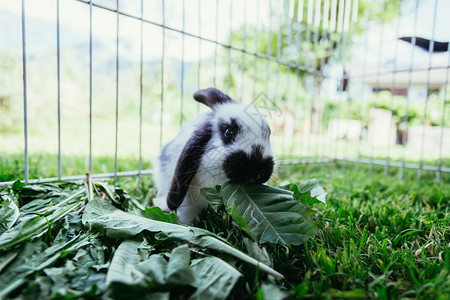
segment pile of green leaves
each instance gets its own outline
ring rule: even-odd
[[[19,181],[0,189],[0,299],[5,298],[25,297],[67,299],[75,297],[89,298],[104,297],[114,299],[137,297],[165,299],[174,298],[206,298],[223,299],[229,297],[242,298],[242,290],[246,290],[245,295],[271,299],[282,298],[287,295],[281,280],[285,277],[273,268],[273,258],[265,247],[285,247],[291,244],[301,244],[316,235],[316,227],[309,217],[307,204],[325,201],[325,191],[313,180],[301,185],[287,184],[283,189],[260,185],[244,186],[229,183],[202,191],[215,209],[205,213],[205,220],[228,225],[222,230],[208,230],[203,228],[181,225],[174,213],[166,214],[156,207],[149,207],[145,201],[127,193],[123,189],[100,182],[36,184],[26,185]],[[223,234],[235,233],[234,238]]]

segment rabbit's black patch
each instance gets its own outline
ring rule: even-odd
[[[232,118],[230,122],[220,121],[218,125],[222,140],[225,145],[231,144],[236,138],[237,134],[241,131],[241,127],[238,123],[235,118]]]
[[[177,163],[169,192],[167,198],[167,204],[170,209],[173,210],[177,209],[183,201],[192,180],[198,169],[206,147],[212,136],[212,126],[210,122],[205,122],[202,127],[196,130],[183,148]]]
[[[263,157],[262,145],[253,145],[252,150],[250,155],[241,150],[233,152],[233,153],[227,156],[223,164],[223,168],[228,178],[232,181],[238,183],[263,183],[268,181],[273,171],[274,165],[273,157],[269,156],[267,157]]]

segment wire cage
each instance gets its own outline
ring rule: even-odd
[[[24,0],[0,5],[0,75],[2,79],[0,86],[0,152],[15,156],[23,172],[8,175],[9,166],[3,166],[1,182],[5,184],[18,177],[28,182],[81,179],[88,170],[96,178],[151,175],[151,163],[163,145],[172,139],[186,120],[205,109],[192,100],[192,94],[199,89],[215,86],[239,101],[253,104],[265,112],[272,129],[272,146],[280,164],[323,163],[340,160],[356,164],[381,165],[387,175],[394,167],[401,179],[404,169],[415,169],[419,179],[424,171],[431,172],[439,179],[442,172],[450,172],[450,136],[448,103],[450,99],[449,79],[450,57],[447,12],[450,6],[445,0],[293,0],[209,1],[203,0],[121,1],[49,0],[36,2]],[[45,168],[51,176],[42,177],[37,170]]]

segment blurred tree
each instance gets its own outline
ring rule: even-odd
[[[329,63],[332,56],[343,54],[342,49],[337,47],[348,46],[353,34],[363,34],[369,22],[390,22],[399,14],[400,3],[406,0],[322,0],[318,1],[310,0],[282,0],[283,7],[277,10],[272,7],[272,12],[270,16],[270,21],[261,22],[260,28],[247,25],[231,32],[231,45],[242,45],[246,49],[253,49],[257,39],[257,52],[274,57],[301,67],[301,74],[322,71],[325,65]],[[295,68],[290,71],[295,72]]]

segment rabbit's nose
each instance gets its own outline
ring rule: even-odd
[[[250,173],[249,179],[249,183],[253,183],[260,184],[264,183],[268,181],[273,172],[274,164],[273,159],[274,158],[270,157],[261,162],[261,163],[257,168],[253,170],[253,177]]]
[[[272,156],[263,157],[261,149],[259,147],[255,147],[250,155],[240,150],[229,155],[224,161],[223,168],[226,174],[227,178],[234,182],[241,183],[263,183],[269,180],[269,179],[272,174],[274,166],[274,161]]]

